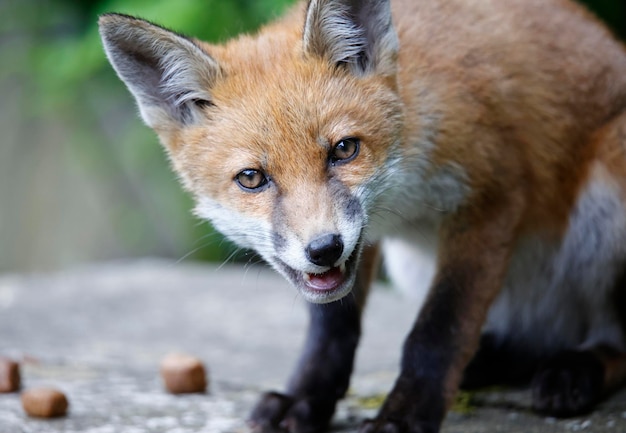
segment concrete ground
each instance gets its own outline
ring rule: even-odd
[[[80,432],[85,433],[209,433],[246,432],[245,419],[259,392],[269,388],[280,389],[297,357],[307,321],[304,303],[283,279],[263,267],[214,267],[153,260],[101,265],[53,274],[32,276],[8,275],[0,277],[0,355],[10,356],[22,361],[23,388],[46,385],[57,387],[67,395],[71,405],[68,416],[55,420],[29,419],[22,410],[18,394],[0,394],[0,433]],[[368,304],[363,339],[349,397],[341,403],[332,428],[337,432],[354,432],[362,418],[371,417],[394,379],[401,343],[414,318],[416,304],[385,287],[377,287]],[[442,430],[446,433],[626,432],[626,391],[604,402],[594,413],[581,418],[558,420],[536,416],[529,411],[530,399],[527,390],[481,392],[463,396],[465,402],[449,415]],[[199,356],[209,368],[210,390],[207,394],[175,396],[165,393],[157,371],[160,361],[166,354],[177,351]]]

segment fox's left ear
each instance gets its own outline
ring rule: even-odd
[[[352,72],[358,75],[374,74],[391,75],[396,73],[396,63],[398,48],[398,39],[392,23],[390,0],[309,0],[303,35],[303,47],[305,53],[320,56],[334,64],[347,66]]]
[[[119,76],[125,83],[137,101],[142,118],[148,126],[158,130],[167,130],[193,123],[202,115],[203,108],[212,103],[210,91],[220,75],[220,68],[216,61],[190,39],[143,20],[119,14],[107,14],[100,17],[99,23],[100,33],[107,56]]]

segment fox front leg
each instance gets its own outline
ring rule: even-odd
[[[265,393],[251,415],[251,424],[255,432],[268,432],[281,431],[297,433],[321,432],[326,429],[335,410],[336,402],[343,397],[348,387],[353,364],[355,350],[359,339],[360,331],[358,308],[351,298],[329,304],[310,304],[311,321],[305,348],[298,366],[288,386],[285,394],[274,392]]]
[[[352,293],[340,300],[329,304],[309,304],[310,324],[303,353],[295,371],[287,387],[287,393],[269,392],[264,394],[251,414],[249,423],[255,433],[285,432],[292,433],[315,433],[327,430],[338,400],[342,398],[347,391],[353,367],[355,353],[361,333],[361,315],[370,284],[378,264],[378,247],[366,247],[363,252],[358,274]]]
[[[482,215],[460,215],[444,223],[441,230],[437,272],[429,296],[404,344],[400,374],[393,388],[375,419],[365,421],[359,433],[438,433],[442,421],[456,394],[463,370],[475,351],[479,340],[481,328],[489,307],[501,287],[510,255],[510,250],[517,226],[515,212],[509,209],[491,209],[489,219]]]

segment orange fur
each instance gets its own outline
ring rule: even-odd
[[[601,26],[587,25],[591,15],[567,1],[548,2],[537,0],[463,2],[449,1],[395,1],[395,24],[402,44],[398,79],[404,112],[403,144],[408,155],[421,130],[420,96],[425,93],[437,101],[427,108],[447,119],[434,154],[434,163],[456,161],[468,171],[473,190],[506,191],[521,180],[526,184],[527,214],[523,225],[533,228],[538,220],[562,228],[593,153],[587,144],[593,131],[619,112],[626,100],[626,62],[623,49]],[[327,136],[337,140],[344,131],[372,136],[371,143],[384,142],[391,129],[382,125],[386,117],[397,114],[401,109],[388,91],[394,88],[377,76],[362,82],[332,72],[324,62],[303,58],[300,48],[302,18],[293,11],[287,18],[262,30],[258,35],[240,37],[223,46],[201,45],[222,66],[226,78],[211,89],[215,104],[228,114],[230,108],[235,118],[212,119],[197,130],[185,131],[174,138],[164,137],[178,171],[195,178],[192,188],[218,195],[220,201],[249,209],[250,204],[227,184],[231,177],[209,169],[212,161],[231,162],[228,149],[249,149],[252,154],[275,154],[281,159],[271,168],[297,174],[302,161],[309,159],[300,148],[319,132],[308,121],[312,118],[327,128]],[[374,144],[366,148],[372,151],[349,179],[355,185],[383,160]],[[255,204],[257,218],[267,214],[267,204]],[[341,95],[355,93],[361,98],[348,104]],[[358,119],[359,128],[353,130],[351,119]],[[290,105],[289,101],[304,99],[308,102]],[[325,119],[333,119],[334,125],[328,127]],[[350,90],[351,85],[359,88],[358,92]],[[560,31],[564,22],[568,31]],[[313,114],[304,108],[319,110]]]
[[[570,282],[560,274],[579,272],[578,279],[604,272],[617,273],[625,258],[618,241],[597,234],[604,223],[620,240],[626,223],[626,50],[588,11],[568,0],[392,0],[393,28],[385,1],[310,0],[253,35],[243,35],[223,45],[191,42],[142,21],[120,16],[103,16],[101,24],[108,56],[137,99],[145,121],[156,130],[186,188],[199,200],[198,212],[243,245],[254,247],[313,302],[332,302],[354,290],[359,313],[376,265],[377,247],[362,247],[388,237],[410,241],[429,229],[438,241],[437,270],[427,301],[406,343],[401,374],[380,415],[364,431],[386,431],[396,417],[434,431],[453,399],[464,369],[477,347],[481,330],[493,304],[508,284],[512,296],[525,286],[526,273],[560,297]],[[608,390],[623,381],[624,332],[611,323],[591,329],[575,344],[611,344],[618,355],[604,363]],[[290,398],[306,400],[315,377],[310,370],[329,349],[312,333],[301,376]],[[249,191],[235,182],[241,170],[255,170],[263,174],[268,188]],[[359,155],[348,161],[332,161],[334,149],[346,139],[359,139]],[[310,295],[310,280],[332,282],[340,275],[349,281],[329,295]],[[595,262],[576,251],[587,234],[602,247]],[[336,255],[325,262],[311,258],[311,251],[323,238]],[[570,296],[587,296],[590,292],[576,286]],[[358,262],[362,252],[363,260],[354,272],[345,266]],[[255,416],[264,419],[267,408],[261,405]],[[161,81],[161,87],[147,87],[149,80]],[[604,285],[598,298],[614,289]],[[528,266],[521,272],[510,263]],[[525,245],[540,242],[534,251]],[[349,368],[352,355],[344,355]]]

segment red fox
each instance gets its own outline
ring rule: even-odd
[[[106,14],[99,21],[107,58],[136,99],[142,119],[157,132],[184,187],[196,197],[196,212],[239,245],[254,249],[310,302],[311,322],[305,349],[285,392],[265,393],[249,418],[254,431],[319,432],[328,427],[338,401],[347,391],[360,331],[360,319],[370,284],[377,271],[380,251],[391,279],[404,288],[421,286],[423,278],[431,279],[422,307],[403,347],[399,376],[376,418],[364,421],[361,433],[437,433],[459,386],[474,387],[498,383],[530,383],[535,411],[561,417],[584,413],[626,380],[626,50],[591,14],[569,0],[309,0],[252,36],[241,36],[222,45],[209,45],[128,15]],[[415,273],[415,263],[424,252],[432,253],[436,267],[431,276]]]

